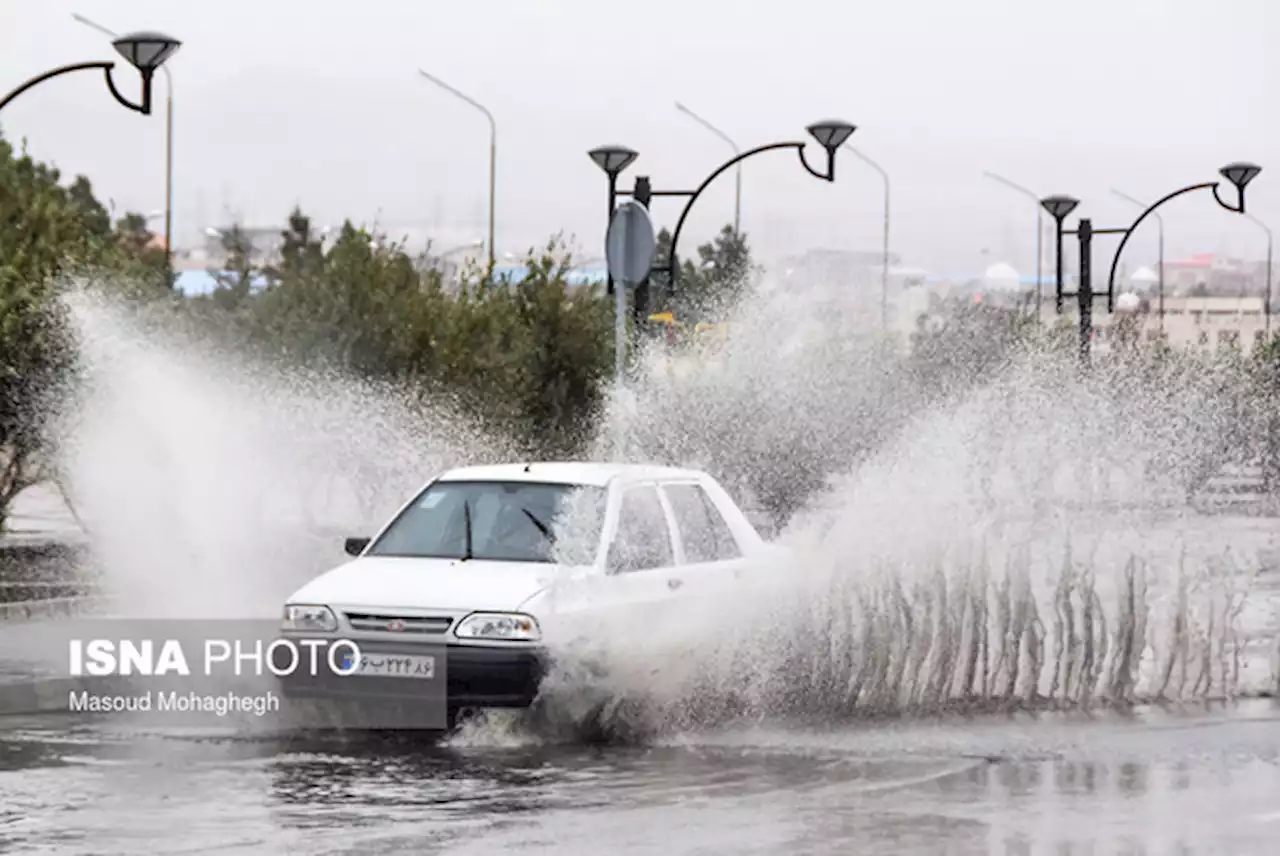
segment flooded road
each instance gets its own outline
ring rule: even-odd
[[[0,738],[0,844],[6,852],[93,854],[297,853],[314,854],[484,853],[987,854],[1274,854],[1280,834],[1280,707],[1266,700],[1177,712],[1148,710],[1135,714],[1010,716],[958,721],[847,726],[832,731],[772,730],[703,734],[640,749],[544,745],[485,726],[441,746],[414,740],[267,740],[95,730],[45,718],[7,722]]]
[[[0,852],[134,856],[138,854],[612,854],[983,854],[1053,856],[1212,854],[1271,856],[1280,851],[1280,706],[1267,698],[1227,705],[1196,703],[1177,710],[1146,707],[1133,714],[1043,714],[920,721],[906,716],[816,730],[772,724],[753,730],[687,732],[646,746],[601,748],[550,743],[493,725],[477,727],[444,744],[415,739],[257,739],[196,733],[140,732],[53,716],[0,716]],[[1176,567],[1182,542],[1209,553],[1231,545],[1260,563],[1240,612],[1243,691],[1275,691],[1276,677],[1270,665],[1280,634],[1280,563],[1273,520],[1222,517],[1179,519],[1162,540],[1151,524],[1133,526],[1140,554],[1166,569]],[[18,622],[0,627],[0,682],[37,673],[30,661],[41,624]]]

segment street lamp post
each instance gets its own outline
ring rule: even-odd
[[[1270,323],[1272,292],[1272,269],[1273,247],[1273,237],[1271,229],[1262,221],[1254,215],[1245,213],[1245,217],[1263,229],[1267,236],[1266,274],[1264,313],[1265,336],[1269,344],[1270,338]]]
[[[1042,198],[1034,192],[998,174],[988,171],[984,171],[984,176],[997,182],[1031,199],[1036,205],[1037,218],[1035,247],[1036,257],[1036,310],[1037,322],[1041,317],[1042,293],[1042,267],[1043,255],[1042,251],[1043,219],[1044,210],[1040,203]]]
[[[1165,280],[1164,229],[1162,215],[1153,211],[1152,216],[1156,219],[1158,230],[1158,312],[1159,331],[1163,342],[1165,313]],[[1147,204],[1123,192],[1113,188],[1111,193],[1135,205],[1140,209],[1145,209]]]
[[[496,256],[495,237],[496,164],[496,122],[491,112],[477,101],[420,68],[419,73],[425,78],[476,109],[484,115],[490,125],[489,182],[489,268],[494,269]]]
[[[887,172],[879,164],[864,153],[845,142],[844,147],[870,166],[878,173],[882,180],[884,188],[882,242],[881,313],[881,329],[887,329],[888,323],[888,276],[890,248],[890,180]]]
[[[1221,168],[1218,172],[1236,188],[1238,200],[1235,204],[1228,203],[1219,193],[1219,181],[1191,185],[1172,192],[1150,205],[1126,228],[1095,229],[1090,219],[1082,218],[1077,229],[1064,231],[1061,220],[1078,204],[1077,200],[1061,196],[1047,197],[1042,203],[1058,221],[1057,260],[1057,306],[1060,314],[1062,303],[1062,236],[1066,234],[1077,235],[1080,247],[1080,277],[1076,295],[1079,303],[1081,341],[1080,350],[1082,360],[1088,362],[1092,332],[1091,312],[1093,298],[1091,267],[1091,248],[1093,235],[1102,234],[1117,234],[1122,236],[1111,263],[1106,292],[1108,313],[1114,311],[1115,299],[1115,275],[1124,249],[1136,228],[1160,206],[1177,197],[1197,190],[1208,189],[1222,208],[1235,213],[1245,214],[1245,188],[1261,172],[1261,167],[1251,163],[1235,162]]]
[[[22,93],[45,81],[64,74],[82,70],[103,70],[109,92],[122,105],[144,115],[149,115],[151,111],[151,85],[154,72],[180,47],[181,42],[163,34],[152,32],[137,32],[113,40],[113,47],[142,74],[142,96],[140,102],[135,103],[127,99],[116,87],[112,74],[115,63],[108,61],[78,63],[61,66],[31,78],[0,99],[0,111]]]
[[[596,148],[588,154],[610,177],[610,215],[617,195],[629,195],[647,207],[653,196],[685,197],[687,201],[672,233],[669,257],[664,265],[651,269],[668,273],[672,293],[677,289],[679,273],[678,242],[689,213],[700,195],[724,172],[751,157],[765,152],[784,149],[795,149],[804,168],[816,178],[831,182],[835,179],[835,152],[856,130],[855,126],[841,120],[826,120],[809,125],[807,131],[827,152],[827,169],[822,173],[810,165],[804,153],[806,143],[802,141],[777,142],[760,146],[738,154],[718,167],[694,190],[652,190],[648,176],[637,177],[634,189],[630,191],[616,190],[616,174],[634,159],[637,154],[632,150],[615,146]],[[636,301],[633,311],[637,322],[643,322],[648,295],[646,282],[636,288]],[[621,160],[622,166],[611,171],[610,165]]]
[[[608,176],[608,211],[606,223],[611,221],[616,205],[618,175],[630,165],[638,156],[637,152],[627,147],[616,145],[608,145],[595,148],[588,153],[591,158]],[[607,293],[612,296],[614,288],[611,272],[607,277]]]
[[[166,85],[166,147],[164,233],[166,266],[172,268],[172,191],[173,169],[173,91],[172,76],[167,64],[159,66],[164,73]],[[77,13],[73,13],[72,17],[77,21],[98,31],[113,39],[121,38],[117,33]]]
[[[676,109],[684,113],[715,135],[728,144],[736,155],[741,154],[741,150],[737,143],[722,131],[681,103],[676,101],[675,105]],[[742,180],[741,163],[736,166],[735,187],[734,228],[735,235],[740,234],[740,211]]]
[[[1041,207],[1055,219],[1055,256],[1056,260],[1055,291],[1055,313],[1061,315],[1063,310],[1064,288],[1063,252],[1064,236],[1064,219],[1079,205],[1079,200],[1069,196],[1057,195],[1044,198],[1041,202]]]

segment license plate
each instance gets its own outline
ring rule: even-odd
[[[435,675],[435,657],[430,655],[380,654],[366,652],[361,652],[360,660],[355,671],[347,674],[355,676],[386,677],[420,679],[433,679]],[[350,669],[349,661],[343,666]]]

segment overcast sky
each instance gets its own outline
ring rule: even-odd
[[[104,36],[71,19],[75,11],[115,30],[158,29],[185,42],[170,64],[175,84],[175,234],[181,243],[231,216],[257,224],[280,222],[296,202],[320,222],[352,220],[433,234],[442,245],[485,235],[489,130],[482,115],[417,75],[420,66],[488,105],[498,122],[497,244],[500,252],[519,251],[561,230],[598,256],[605,224],[606,181],[584,152],[603,141],[628,144],[642,155],[623,180],[650,174],[656,188],[691,188],[732,152],[673,106],[680,99],[743,146],[804,137],[806,123],[833,115],[859,125],[852,142],[886,168],[892,180],[892,247],[909,263],[945,273],[980,269],[984,262],[1007,260],[1027,272],[1034,265],[1035,209],[1031,201],[982,176],[989,169],[1042,194],[1065,192],[1080,197],[1097,226],[1127,225],[1137,209],[1110,194],[1112,186],[1144,199],[1215,175],[1228,160],[1252,160],[1268,168],[1249,190],[1250,210],[1280,228],[1280,4],[1273,0],[900,0],[876,4],[831,0],[656,0],[630,5],[599,0],[256,0],[96,0],[0,0],[0,90],[62,63],[115,57]],[[157,111],[147,118],[116,106],[97,74],[79,72],[26,92],[0,114],[4,134],[70,174],[85,173],[117,212],[163,208],[164,83],[157,77]],[[766,256],[818,247],[878,250],[883,216],[882,184],[874,171],[845,152],[834,184],[816,181],[786,151],[753,158],[743,169],[742,225]],[[1197,194],[1171,204],[1165,215],[1168,256],[1216,249],[1262,258],[1267,242],[1261,229]],[[684,252],[733,216],[732,172],[702,197],[690,218]],[[1134,263],[1155,260],[1154,224],[1133,241]],[[657,219],[673,225],[679,203],[666,199],[654,205]],[[137,76],[121,68],[120,88],[136,95]]]

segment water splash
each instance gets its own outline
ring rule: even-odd
[[[957,371],[946,384],[827,306],[792,296],[758,296],[734,316],[735,336],[716,357],[670,360],[651,350],[599,426],[595,458],[654,461],[706,468],[746,505],[761,505],[788,522],[780,540],[795,551],[788,563],[755,569],[761,582],[665,605],[667,630],[656,634],[637,622],[594,639],[585,656],[562,657],[538,710],[521,727],[536,739],[645,739],[653,733],[778,716],[865,717],[993,707],[1037,707],[1229,696],[1258,684],[1239,617],[1265,536],[1241,525],[1229,534],[1181,510],[1186,485],[1202,467],[1207,439],[1248,433],[1246,421],[1212,376],[1170,374],[1144,385],[1125,372],[1103,370],[1087,377],[1048,350],[1024,349],[989,361],[985,377]],[[90,525],[95,554],[111,586],[141,612],[157,615],[273,615],[295,585],[341,560],[339,534],[367,534],[432,474],[458,463],[501,459],[512,453],[443,403],[322,371],[282,372],[237,354],[164,313],[131,309],[82,294],[70,301],[87,370],[62,458],[74,501]]]
[[[341,538],[371,533],[429,478],[457,462],[503,457],[502,445],[456,415],[448,402],[425,400],[390,386],[357,381],[334,372],[298,370],[283,372],[242,357],[162,306],[141,309],[80,292],[68,299],[85,367],[61,459],[73,501],[89,526],[94,557],[110,589],[141,616],[276,617],[282,600],[301,583],[343,560]]]
[[[1271,534],[1239,521],[1209,525],[1186,510],[1187,489],[1223,458],[1219,438],[1248,436],[1254,418],[1226,367],[1145,375],[1118,361],[1083,375],[1072,357],[1041,342],[1006,352],[982,379],[953,371],[951,383],[929,387],[917,362],[874,344],[876,337],[799,295],[756,297],[732,318],[737,337],[713,359],[645,355],[625,397],[619,395],[600,433],[598,455],[708,468],[745,503],[763,503],[790,520],[780,539],[796,552],[788,564],[757,570],[762,583],[753,589],[737,583],[692,605],[671,603],[676,631],[657,635],[624,628],[564,663],[547,683],[539,729],[554,734],[623,741],[746,718],[893,716],[963,710],[1134,704],[1141,701],[1228,698],[1275,682],[1248,652],[1249,633],[1238,621]]]

